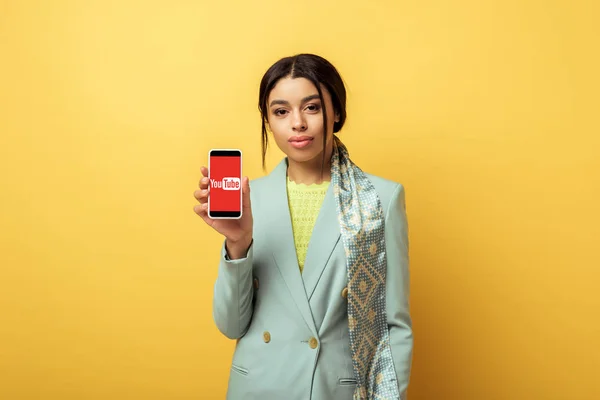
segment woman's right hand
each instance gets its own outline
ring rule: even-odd
[[[253,222],[250,199],[250,189],[248,176],[242,179],[242,216],[238,219],[211,219],[208,215],[208,198],[210,194],[209,181],[209,170],[204,166],[200,168],[204,178],[200,179],[199,190],[194,191],[194,197],[198,200],[200,204],[194,206],[194,210],[204,221],[207,224],[221,234],[225,236],[227,251],[231,259],[241,258],[245,257],[246,252],[252,241],[253,227]]]

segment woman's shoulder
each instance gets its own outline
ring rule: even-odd
[[[270,184],[269,175],[265,175],[267,176],[263,176],[253,179],[249,179],[250,192],[252,199],[258,196],[262,196],[265,193],[272,192],[273,188],[273,184]]]
[[[394,180],[363,171],[374,187],[385,210],[390,203],[390,202],[404,199],[404,188],[403,184]],[[276,184],[276,177],[273,170],[273,173],[253,179],[250,179],[250,192],[253,198],[256,197],[257,199],[267,195],[271,197]]]
[[[264,187],[265,183],[267,182],[267,178],[269,178],[269,175],[264,175],[266,176],[263,176],[256,178],[249,179],[249,184],[251,188],[251,190],[254,188],[259,188]]]
[[[404,186],[401,183],[388,178],[383,177],[366,172],[365,174],[371,182],[379,195],[393,195],[395,192],[404,190]]]
[[[405,201],[405,193],[403,184],[399,182],[386,178],[368,173],[364,172],[374,186],[382,205],[384,213],[387,214],[389,207],[393,208],[397,206],[391,204],[403,204]]]

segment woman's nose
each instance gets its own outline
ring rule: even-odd
[[[294,118],[293,120],[292,127],[294,131],[303,131],[307,129],[307,125],[306,122],[302,116],[297,114]]]

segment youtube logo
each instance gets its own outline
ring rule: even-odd
[[[234,177],[225,177],[220,181],[216,181],[211,179],[211,188],[217,188],[225,190],[239,190],[241,187],[241,183],[240,178]]]

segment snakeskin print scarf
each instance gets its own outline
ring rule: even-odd
[[[336,135],[332,157],[331,178],[341,230],[341,235],[347,258],[348,296],[348,313],[350,344],[354,373],[358,383],[352,400],[390,399],[395,400],[400,398],[397,379],[391,353],[386,313],[386,269],[387,263],[384,230],[384,215],[380,200],[373,185],[363,171],[351,161],[347,149]]]

